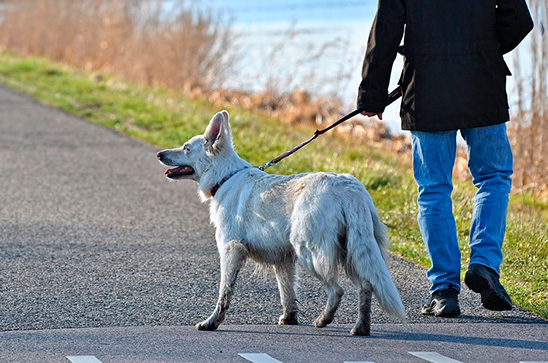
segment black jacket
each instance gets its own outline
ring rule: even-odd
[[[525,0],[379,0],[379,7],[370,33],[362,71],[362,81],[359,88],[358,109],[381,114],[386,106],[391,69],[398,50],[405,55],[404,66],[400,81],[403,95],[400,113],[404,130],[438,131],[485,126],[506,122],[509,118],[506,84],[506,76],[510,74],[502,55],[515,48],[534,26]],[[404,47],[399,46],[405,29]]]

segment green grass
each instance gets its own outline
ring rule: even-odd
[[[174,91],[131,84],[115,77],[86,73],[39,59],[19,56],[12,53],[0,53],[0,83],[25,93],[45,103],[163,148],[177,147],[193,135],[203,132],[211,116],[222,108],[201,100],[191,100]],[[273,173],[286,174],[313,171],[350,172],[362,181],[373,197],[382,219],[390,227],[393,252],[424,267],[430,266],[417,225],[416,187],[412,177],[409,160],[362,144],[354,144],[331,133],[321,137],[302,150],[268,170]],[[504,247],[505,259],[502,268],[502,278],[516,304],[543,317],[548,319],[548,247],[547,206],[527,195],[513,195],[509,213],[507,236]],[[272,118],[227,106],[230,113],[236,148],[241,156],[255,165],[263,164],[311,136],[315,128],[306,125],[290,126]],[[456,219],[463,260],[463,272],[468,263],[468,237],[474,188],[469,182],[456,183],[453,195]]]

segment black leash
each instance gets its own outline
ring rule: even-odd
[[[320,130],[316,130],[313,136],[307,140],[296,146],[290,150],[270,161],[266,164],[258,167],[259,169],[264,171],[267,168],[276,164],[283,159],[289,156],[309,143],[315,139],[320,135],[330,130],[351,118],[361,113],[363,110],[357,109],[346,115],[331,125],[326,128]],[[400,85],[388,95],[388,100],[387,105],[391,104],[396,100],[402,95]]]

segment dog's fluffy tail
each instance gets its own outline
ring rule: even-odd
[[[347,262],[356,276],[361,281],[369,281],[372,287],[373,293],[379,302],[384,311],[393,316],[405,321],[405,310],[397,289],[392,279],[384,258],[387,254],[386,249],[389,243],[387,232],[387,228],[380,220],[377,212],[370,197],[367,192],[365,200],[368,207],[368,211],[361,211],[352,215],[348,215],[346,241],[347,239]],[[363,221],[356,220],[358,216],[366,216],[371,219],[371,223],[365,223],[370,228],[364,229]],[[355,208],[364,208],[360,203],[356,203]],[[373,227],[372,231],[369,229]]]

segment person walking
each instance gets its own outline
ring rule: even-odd
[[[431,283],[430,293],[422,308],[422,314],[446,317],[460,315],[459,305],[461,258],[452,206],[452,174],[456,153],[456,137],[459,130],[468,148],[468,165],[476,188],[470,234],[470,262],[464,281],[471,290],[481,295],[482,306],[491,310],[511,310],[512,302],[500,281],[500,266],[503,259],[502,246],[505,232],[507,208],[513,170],[513,159],[505,125],[509,118],[509,109],[506,91],[506,76],[511,75],[502,55],[513,50],[534,27],[525,0],[430,1],[426,0],[379,0],[377,12],[370,32],[362,70],[362,80],[359,86],[357,105],[363,115],[382,117],[387,102],[388,88],[393,63],[398,51],[404,55],[404,66],[399,83],[403,92],[400,112],[402,129],[411,131],[413,170],[418,189],[418,223],[431,263],[427,276]]]

